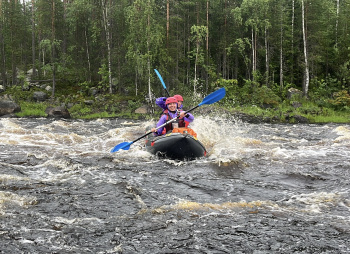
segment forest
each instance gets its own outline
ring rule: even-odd
[[[247,104],[276,106],[286,100],[288,88],[300,89],[304,100],[311,101],[320,107],[332,107],[346,112],[350,107],[349,85],[350,75],[350,0],[73,0],[0,0],[1,17],[0,26],[0,82],[4,87],[29,86],[28,82],[48,80],[52,86],[51,98],[63,91],[87,91],[93,87],[106,95],[133,96],[139,100],[151,100],[165,93],[153,69],[161,73],[169,91],[183,94],[188,97],[202,97],[218,87],[227,87],[226,106],[235,107]],[[28,81],[27,70],[32,70]]]

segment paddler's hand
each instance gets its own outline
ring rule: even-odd
[[[186,117],[186,112],[185,111],[181,111],[179,115],[179,116],[183,118],[184,117]]]
[[[152,132],[156,132],[158,130],[156,128],[152,128],[151,131]]]

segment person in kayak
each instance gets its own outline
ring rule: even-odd
[[[164,124],[168,121],[175,118],[180,117],[175,121],[171,123],[170,123],[163,127],[158,129],[154,128],[151,129],[155,136],[158,136],[163,135],[175,128],[183,127],[187,127],[189,123],[193,121],[194,120],[194,116],[193,115],[182,110],[178,110],[178,103],[177,99],[173,97],[170,97],[166,99],[166,105],[167,109],[164,110],[157,124],[157,128],[158,127]]]
[[[165,101],[166,102],[167,97],[158,97],[160,98],[156,98],[156,105],[163,109],[164,110],[166,110],[167,109],[166,105]],[[177,95],[172,96],[177,99],[178,103],[178,108],[181,109],[183,108],[183,98],[182,96],[177,94]]]
[[[177,99],[178,103],[178,109],[182,109],[183,107],[183,97],[182,96],[177,94],[177,95],[172,96]]]

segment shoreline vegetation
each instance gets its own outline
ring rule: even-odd
[[[295,93],[286,95],[285,98],[277,96],[272,90],[266,87],[262,89],[259,87],[251,91],[236,90],[231,87],[226,87],[226,96],[220,101],[212,105],[195,110],[197,115],[210,115],[232,117],[239,119],[245,122],[256,123],[313,123],[317,124],[334,123],[350,123],[350,97],[346,91],[335,93],[331,99],[324,97],[320,97],[316,100],[311,97],[307,99],[302,96],[299,90],[294,89]],[[144,97],[128,96],[120,94],[113,94],[82,92],[73,87],[60,90],[67,92],[59,94],[53,99],[49,97],[45,100],[41,102],[35,101],[33,98],[34,91],[42,91],[42,89],[30,89],[25,91],[19,86],[13,86],[8,88],[5,92],[0,93],[0,97],[5,95],[9,97],[21,107],[21,111],[12,115],[15,117],[49,117],[45,112],[46,108],[61,106],[67,108],[71,118],[76,119],[121,118],[138,120],[158,118],[161,112],[160,108],[156,106],[155,101],[147,103]],[[184,93],[185,108],[189,108],[195,105],[202,100],[200,96],[194,99],[192,95],[186,96]]]
[[[206,1],[190,0],[158,1],[139,1],[34,0],[30,1],[0,1],[1,18],[0,23],[0,110],[0,114],[15,117],[70,117],[74,119],[88,119],[113,117],[135,119],[158,118],[161,111],[154,103],[155,97],[178,94],[183,95],[185,108],[190,108],[217,88],[225,87],[227,92],[225,97],[207,110],[196,110],[195,114],[215,114],[211,109],[215,108],[219,114],[229,114],[246,122],[297,123],[350,123],[350,28],[349,23],[350,5],[348,1],[302,0],[273,0]],[[154,70],[159,71],[166,85],[165,92]]]

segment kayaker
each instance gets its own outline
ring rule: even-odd
[[[193,121],[194,120],[194,116],[192,114],[188,113],[186,115],[186,112],[180,109],[178,111],[178,103],[177,99],[173,97],[170,97],[166,99],[165,103],[167,108],[163,112],[157,124],[157,128],[158,127],[164,124],[168,121],[175,118],[180,117],[174,122],[170,123],[163,127],[158,129],[158,131],[155,127],[150,130],[157,136],[163,135],[175,128],[183,127],[187,127],[189,123]]]
[[[172,96],[177,99],[178,103],[178,108],[181,109],[183,108],[183,97],[182,96],[177,94],[177,95]]]
[[[156,105],[160,107],[164,110],[168,109],[166,107],[166,106],[165,102],[167,98],[168,97],[158,97],[160,98],[156,98]],[[182,96],[177,94],[177,95],[172,96],[175,97],[177,99],[178,103],[178,108],[181,109],[183,108],[183,98]]]

